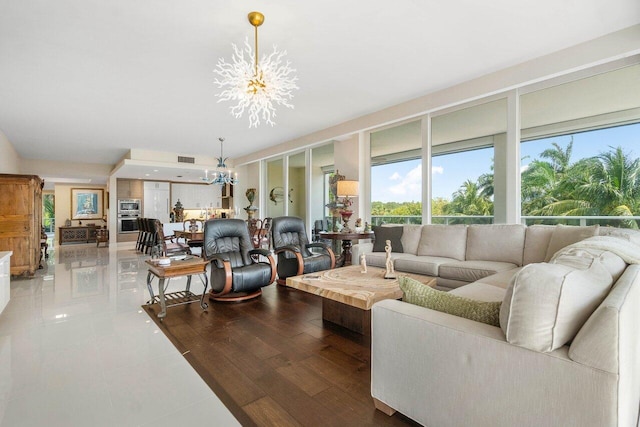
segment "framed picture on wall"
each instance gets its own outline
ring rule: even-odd
[[[104,212],[104,206],[103,189],[73,188],[71,190],[71,218],[75,220],[88,219],[102,219]]]

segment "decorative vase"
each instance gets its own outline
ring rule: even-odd
[[[348,233],[352,232],[352,231],[348,225],[348,222],[353,213],[354,212],[348,209],[342,209],[340,212],[343,222],[343,227],[341,231],[341,232]]]
[[[183,222],[184,220],[184,209],[179,199],[178,199],[173,210],[174,210],[175,216],[175,221],[178,222]]]
[[[245,194],[250,204],[250,206],[252,206],[255,199],[256,194],[257,190],[254,188],[250,188],[246,190]]]

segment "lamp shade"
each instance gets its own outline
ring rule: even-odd
[[[337,197],[351,197],[359,195],[359,181],[354,181],[342,180],[337,182]]]

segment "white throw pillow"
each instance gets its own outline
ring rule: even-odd
[[[561,256],[552,263],[540,263],[527,265],[513,278],[508,288],[501,307],[500,324],[509,343],[540,352],[550,352],[561,347],[572,340],[582,326],[604,299],[613,283],[612,275],[599,259],[585,252],[579,260],[573,254],[565,259]]]

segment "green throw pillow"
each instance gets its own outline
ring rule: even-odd
[[[409,277],[401,276],[399,279],[399,285],[404,293],[403,300],[408,303],[420,306],[495,326],[499,326],[499,317],[501,302],[486,302],[478,301],[434,289]]]

